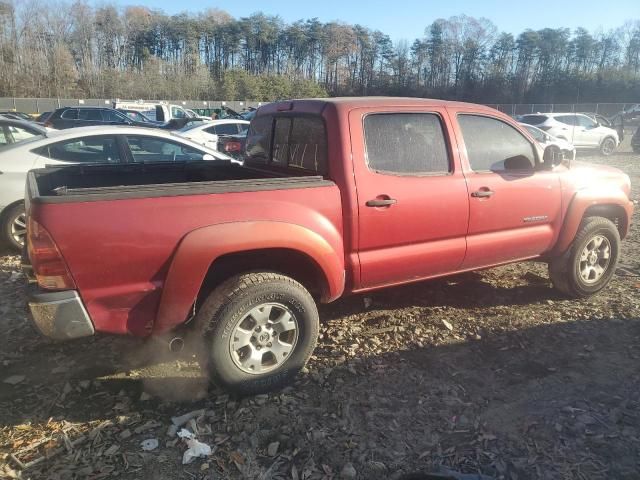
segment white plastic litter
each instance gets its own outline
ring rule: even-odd
[[[157,448],[159,444],[159,443],[158,439],[152,438],[151,439],[147,439],[142,441],[141,444],[143,450],[146,451],[151,451]]]
[[[211,455],[212,451],[210,446],[199,441],[193,438],[191,438],[186,441],[189,448],[185,451],[183,455],[183,459],[182,463],[187,464],[191,462],[194,458],[202,457],[206,457]]]
[[[178,432],[177,433],[178,437],[185,439],[195,439],[195,434],[190,431],[184,428],[183,428]]]

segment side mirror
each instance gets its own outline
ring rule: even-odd
[[[562,152],[555,146],[551,145],[544,150],[543,156],[543,160],[545,168],[549,170],[562,163],[564,159]]]

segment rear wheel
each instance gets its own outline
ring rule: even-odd
[[[602,142],[600,146],[600,151],[603,156],[608,156],[614,153],[614,152],[616,148],[616,144],[615,140],[611,137],[606,137]]]
[[[18,252],[22,250],[25,241],[26,233],[26,215],[24,205],[25,204],[19,203],[10,207],[3,213],[1,222],[2,224],[2,242],[14,251]]]
[[[319,319],[315,302],[309,293],[301,284],[286,276],[269,272],[236,275],[222,284],[210,294],[196,316],[196,331],[200,342],[204,341],[200,355],[200,361],[208,370],[213,379],[224,387],[242,394],[258,394],[279,388],[289,383],[304,366],[315,348],[319,330]]]
[[[552,260],[549,264],[549,273],[554,287],[569,297],[576,298],[586,297],[595,294],[604,288],[613,277],[619,256],[620,240],[619,233],[615,225],[608,219],[601,217],[587,217],[583,221],[569,250],[562,256]]]

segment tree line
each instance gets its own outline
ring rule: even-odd
[[[85,1],[0,0],[0,96],[32,97],[143,98],[205,100],[212,99],[268,101],[283,98],[335,95],[398,95],[457,99],[490,103],[543,103],[640,102],[640,20],[631,20],[614,30],[591,32],[585,29],[555,28],[529,29],[517,35],[500,31],[490,20],[462,15],[432,21],[418,40],[393,42],[387,34],[364,26],[337,22],[321,22],[316,18],[287,23],[279,17],[258,13],[238,19],[219,9],[210,9],[194,14],[167,15],[164,11],[137,6],[91,5]]]

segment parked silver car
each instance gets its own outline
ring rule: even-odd
[[[92,126],[63,130],[49,131],[21,142],[0,149],[0,238],[1,242],[16,250],[22,247],[26,230],[25,212],[23,203],[26,175],[30,169],[43,167],[48,165],[72,164],[177,162],[182,161],[213,160],[222,160],[237,163],[234,159],[207,147],[164,130],[125,126]]]

